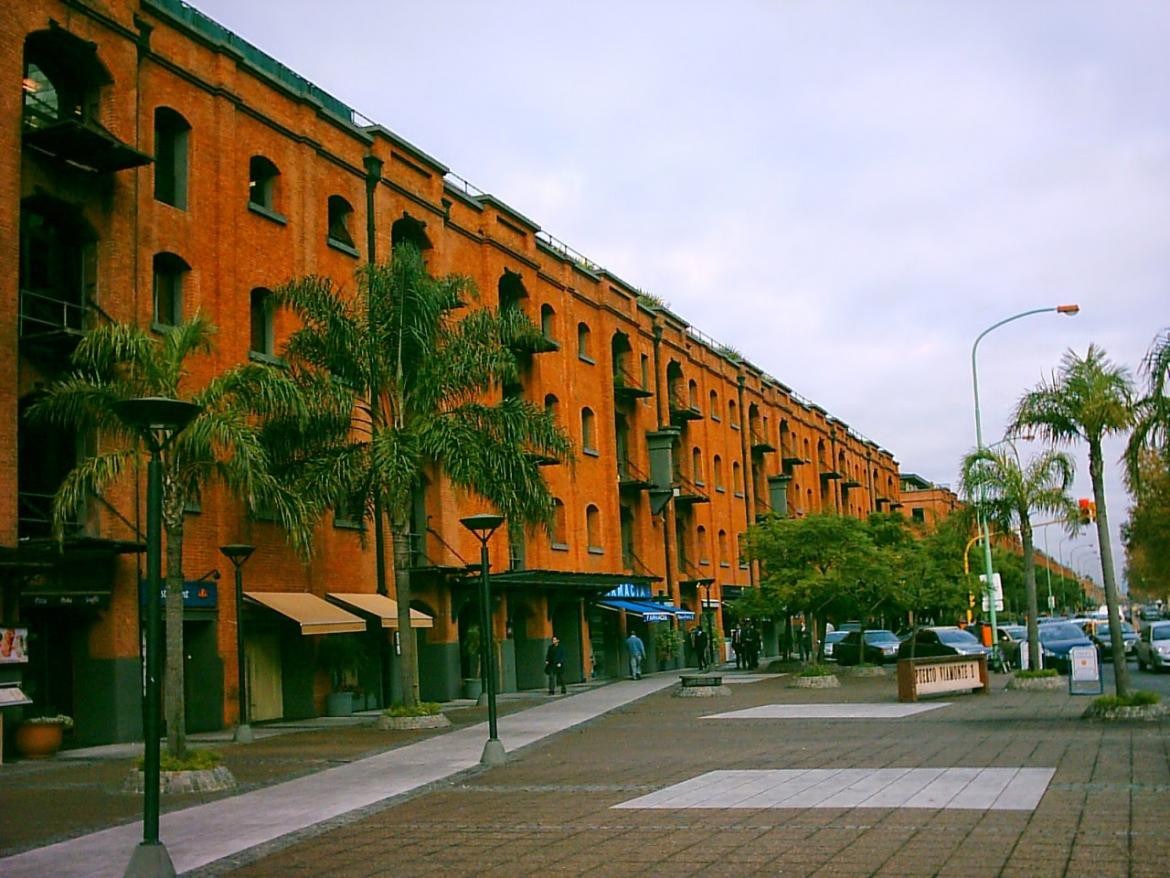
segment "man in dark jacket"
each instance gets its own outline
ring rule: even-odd
[[[566,689],[563,677],[563,670],[565,659],[565,653],[558,637],[554,634],[551,642],[546,652],[545,672],[548,680],[548,694],[555,694],[556,686],[559,685],[561,694],[566,694]]]
[[[708,640],[706,633],[701,625],[694,628],[692,639],[692,645],[696,655],[698,668],[701,672],[707,670],[708,664],[708,654],[707,652]]]

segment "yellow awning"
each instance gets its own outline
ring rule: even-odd
[[[332,592],[327,595],[330,599],[352,608],[379,618],[383,628],[398,628],[398,606],[396,601],[384,595],[373,593],[342,593]],[[410,609],[411,628],[431,628],[434,623],[432,617],[418,610]]]
[[[364,620],[312,594],[299,592],[245,592],[245,597],[278,613],[299,624],[303,635],[361,632],[366,631],[366,624]]]

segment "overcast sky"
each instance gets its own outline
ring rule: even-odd
[[[955,486],[959,459],[974,445],[970,346],[981,330],[1019,311],[1075,301],[1080,316],[1035,315],[1002,327],[979,344],[979,372],[985,441],[999,438],[1017,398],[1058,365],[1062,352],[1096,343],[1135,372],[1157,330],[1170,322],[1170,4],[1160,2],[808,0],[804,2],[541,2],[196,0],[195,6],[371,119],[388,127],[625,280],[666,299],[672,310],[894,453],[903,471]],[[1122,444],[1111,444],[1108,491],[1115,533],[1129,504],[1115,464]],[[1076,495],[1088,497],[1087,450],[1079,446]],[[1100,582],[1096,559],[1088,548],[1074,558]],[[1066,560],[1073,545],[1096,546],[1095,533],[1063,542]],[[1052,527],[1049,546],[1056,557],[1061,534]],[[1124,553],[1114,538],[1116,565],[1121,576]]]

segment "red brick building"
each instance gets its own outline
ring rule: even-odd
[[[47,506],[65,471],[109,440],[32,428],[20,413],[40,385],[62,374],[79,337],[102,320],[164,329],[201,310],[219,326],[218,347],[191,382],[248,359],[274,359],[290,329],[288,317],[266,308],[267,291],[293,277],[317,273],[349,286],[363,260],[384,259],[399,240],[416,242],[434,273],[464,273],[476,281],[483,307],[521,307],[550,343],[529,357],[520,386],[501,389],[553,409],[576,445],[576,464],[544,468],[558,505],[554,534],[503,532],[491,542],[494,626],[504,690],[541,686],[544,651],[554,630],[566,644],[570,681],[622,673],[621,641],[629,627],[642,632],[655,668],[655,631],[683,623],[753,585],[756,572],[740,561],[740,538],[757,516],[830,510],[861,516],[899,503],[900,479],[894,456],[553,237],[522,213],[457,178],[440,161],[352,110],[179,0],[24,0],[0,19],[0,63],[23,88],[7,90],[0,109],[0,459],[0,625],[28,627],[31,662],[15,670],[38,704],[76,715],[79,741],[127,740],[141,735],[138,584],[143,574],[144,480],[131,479],[89,505],[59,551],[49,536]],[[374,646],[397,631],[387,604],[374,601],[373,549],[341,514],[321,523],[314,558],[306,566],[289,550],[276,523],[245,514],[241,502],[214,485],[188,513],[184,555],[189,729],[218,728],[236,718],[235,600],[222,544],[247,543],[257,547],[244,569],[252,719],[320,714],[331,683],[317,656],[322,637],[353,637],[365,645],[346,676],[376,704],[381,688]],[[437,474],[417,491],[413,530],[422,696],[439,701],[459,696],[461,678],[474,674],[459,645],[477,611],[468,570],[479,544],[458,522],[474,509]]]

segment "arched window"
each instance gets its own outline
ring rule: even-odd
[[[590,408],[586,407],[582,409],[581,418],[581,425],[582,447],[585,453],[599,454],[596,447],[594,423],[595,419],[594,414]]]
[[[711,419],[715,421],[721,421],[718,396],[716,391],[712,390],[709,394],[709,414]]]
[[[640,366],[641,376],[641,385],[643,389],[650,390],[650,359],[648,355],[642,353]],[[644,399],[644,402],[649,401]]]
[[[555,339],[555,312],[551,305],[545,304],[541,306],[541,330],[544,338],[551,341]]]
[[[183,289],[190,267],[184,260],[175,254],[163,252],[155,255],[153,259],[153,323],[160,326],[177,326],[182,323],[183,307]]]
[[[733,494],[737,497],[743,497],[744,495],[742,478],[740,465],[738,461],[733,461],[732,468]]]
[[[729,424],[732,429],[740,429],[739,421],[737,412],[737,408],[735,400],[728,399],[728,416]]]
[[[249,162],[249,206],[257,207],[270,212],[276,212],[278,203],[278,184],[280,173],[275,164],[266,157],[257,155],[252,157]]]
[[[333,195],[328,198],[327,207],[327,220],[328,224],[327,237],[328,244],[340,245],[351,250],[355,249],[354,240],[352,236],[351,226],[354,210],[350,203],[340,195]]]
[[[697,485],[704,485],[704,476],[702,454],[701,449],[695,446],[692,450],[692,476]]]
[[[505,268],[497,283],[498,303],[499,311],[503,312],[512,309],[521,310],[521,299],[527,298],[528,294],[520,274]]]
[[[595,554],[599,554],[603,552],[601,540],[600,515],[598,508],[592,504],[586,507],[586,523],[587,547],[589,552]]]
[[[188,182],[188,139],[191,125],[179,113],[167,107],[157,107],[154,116],[154,199],[184,210],[187,206]]]
[[[741,532],[736,536],[736,546],[738,561],[738,565],[740,569],[748,569],[748,564],[746,550],[747,549],[746,540],[746,535]]]
[[[709,542],[706,527],[699,525],[696,532],[697,540],[698,560],[700,565],[710,565],[709,550]]]
[[[577,329],[577,338],[578,358],[590,363],[594,362],[591,356],[590,345],[590,329],[586,323],[580,322]]]
[[[432,244],[425,231],[426,223],[414,218],[404,211],[402,217],[394,222],[391,227],[391,244],[392,250],[403,244],[409,244],[413,246],[421,253],[432,248]]]
[[[700,410],[699,403],[698,383],[692,378],[688,383],[688,404],[691,409],[698,411]]]
[[[725,491],[723,473],[723,464],[720,455],[715,455],[713,461],[713,478],[715,490],[719,492]]]
[[[553,513],[552,548],[557,549],[567,549],[567,529],[565,509],[563,502],[561,500],[554,498],[553,503],[554,508]]]
[[[261,288],[251,290],[250,296],[250,350],[255,353],[270,356],[274,355],[274,309],[273,296],[269,290]]]
[[[726,568],[730,566],[728,551],[728,536],[726,531],[721,529],[717,536],[718,544],[717,548],[718,554],[717,558],[720,568]]]

